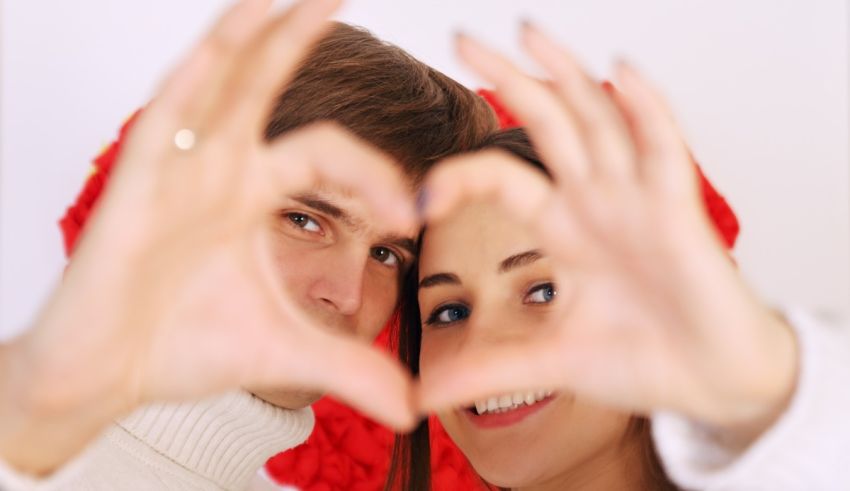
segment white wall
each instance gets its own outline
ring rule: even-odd
[[[602,76],[615,56],[626,56],[651,75],[668,93],[707,172],[738,211],[744,228],[737,254],[743,270],[767,299],[778,304],[797,304],[847,318],[850,295],[850,208],[848,162],[847,4],[839,0],[751,0],[747,1],[603,0],[517,2],[505,0],[407,2],[388,0],[352,0],[340,17],[365,26],[467,84],[478,84],[451,56],[451,34],[460,27],[518,55],[514,45],[518,17],[532,18],[569,44]],[[90,158],[111,138],[121,121],[148,97],[158,77],[226,2],[219,0],[144,1],[90,0],[34,2],[25,0],[3,0],[0,111],[2,197],[0,205],[0,333],[8,335],[24,326],[64,266],[57,220],[75,196],[89,168]]]

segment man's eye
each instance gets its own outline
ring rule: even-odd
[[[396,266],[400,265],[402,261],[398,254],[397,254],[390,249],[385,247],[373,247],[370,252],[371,257],[386,266]]]
[[[316,220],[305,214],[292,212],[293,213],[287,213],[286,217],[297,227],[309,232],[320,232],[321,228]]]
[[[523,301],[524,303],[535,304],[549,303],[553,301],[557,294],[555,287],[552,283],[545,283],[533,287],[527,294]]]
[[[441,307],[437,309],[431,314],[426,322],[429,325],[445,325],[454,323],[465,319],[469,317],[471,313],[470,309],[464,305],[456,304],[452,304]]]

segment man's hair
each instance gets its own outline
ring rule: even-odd
[[[478,147],[487,136],[496,130],[496,119],[488,104],[473,92],[436,70],[419,61],[398,47],[377,39],[364,29],[336,22],[304,61],[295,78],[278,100],[266,130],[266,139],[270,140],[294,128],[320,120],[334,121],[396,158],[414,181],[418,181],[432,164],[443,157]]]

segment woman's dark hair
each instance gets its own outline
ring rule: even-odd
[[[431,491],[430,431],[427,418],[410,435],[396,435],[393,449],[390,469],[385,489],[407,491]],[[418,299],[418,260],[411,267],[404,281],[399,312],[399,322],[392,336],[399,358],[410,370],[414,376],[419,375],[419,359],[422,330]],[[641,472],[648,490],[673,491],[678,489],[665,475],[651,437],[649,420],[643,417],[633,416],[623,437],[623,443],[638,440],[640,444]],[[519,127],[495,133],[484,140],[477,149],[498,149],[506,151],[529,163],[549,176],[548,172],[536,153],[526,132]],[[482,479],[482,489],[499,489],[489,485]],[[422,233],[419,238],[421,244]]]

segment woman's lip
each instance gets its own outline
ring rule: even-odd
[[[541,400],[530,406],[524,405],[513,410],[499,413],[486,413],[482,415],[478,415],[474,410],[462,410],[473,424],[484,429],[504,427],[516,424],[525,419],[532,414],[540,410],[555,398],[558,394],[554,394]]]

